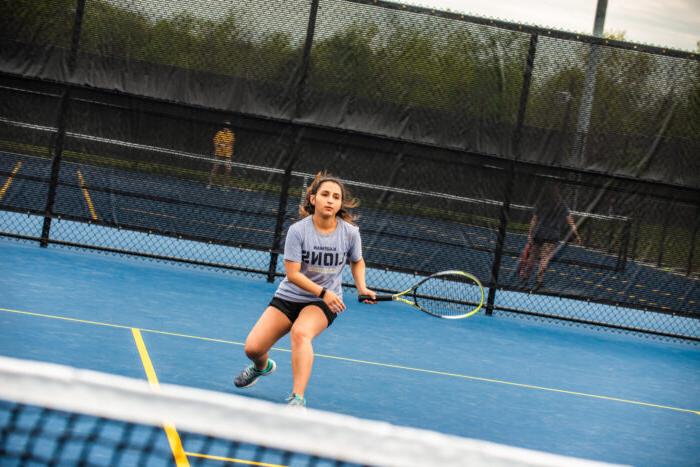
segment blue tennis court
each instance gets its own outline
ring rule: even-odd
[[[700,450],[700,366],[700,349],[695,345],[531,320],[479,316],[456,322],[433,319],[400,304],[360,305],[354,301],[354,289],[346,290],[347,311],[315,343],[316,361],[307,397],[312,408],[586,459],[637,465],[698,465]],[[234,389],[232,378],[247,362],[241,344],[276,288],[260,278],[111,255],[0,239],[0,324],[2,328],[1,355],[43,361],[146,379],[143,362],[136,344],[134,330],[139,330],[159,381],[280,402],[288,395],[292,382],[288,339],[281,340],[272,354],[279,364],[278,373],[246,391]]]

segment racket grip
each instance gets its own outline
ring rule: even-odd
[[[390,295],[376,295],[375,301],[392,301],[394,296]],[[358,302],[362,302],[366,300],[372,300],[372,297],[368,295],[358,295]]]

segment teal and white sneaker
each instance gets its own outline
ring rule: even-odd
[[[306,406],[306,399],[303,397],[293,393],[286,400],[288,406],[299,407],[305,408]]]
[[[262,371],[257,369],[254,364],[251,364],[243,370],[242,370],[240,374],[235,377],[234,382],[235,386],[239,388],[245,388],[253,386],[261,376],[267,376],[273,373],[276,369],[276,364],[273,359],[268,358],[267,367]]]

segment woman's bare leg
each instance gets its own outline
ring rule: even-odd
[[[248,335],[245,345],[245,352],[249,359],[253,361],[257,370],[265,370],[268,359],[268,352],[273,345],[282,337],[290,331],[292,324],[287,316],[283,314],[280,310],[270,306],[264,312]]]
[[[545,273],[551,260],[557,245],[554,243],[544,243],[541,247],[541,254],[539,268],[537,275],[537,282],[540,286],[543,281]]]
[[[293,384],[293,393],[301,397],[303,397],[310,378],[313,365],[314,355],[313,351],[312,340],[328,327],[328,321],[323,311],[318,306],[310,305],[303,309],[291,329]]]

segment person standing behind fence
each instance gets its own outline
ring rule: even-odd
[[[528,244],[529,252],[526,261],[524,280],[529,279],[529,275],[535,263],[539,262],[536,278],[536,286],[531,290],[536,291],[542,287],[546,271],[549,263],[556,252],[559,242],[566,241],[573,236],[578,244],[581,244],[581,239],[569,208],[564,204],[558,183],[546,183],[535,205],[528,234]]]
[[[224,121],[225,126],[215,133],[213,140],[213,151],[214,161],[210,172],[207,188],[208,190],[212,185],[219,172],[223,172],[226,177],[221,184],[224,188],[224,190],[228,190],[228,186],[231,173],[231,166],[235,140],[235,135],[230,128],[230,121]]]

